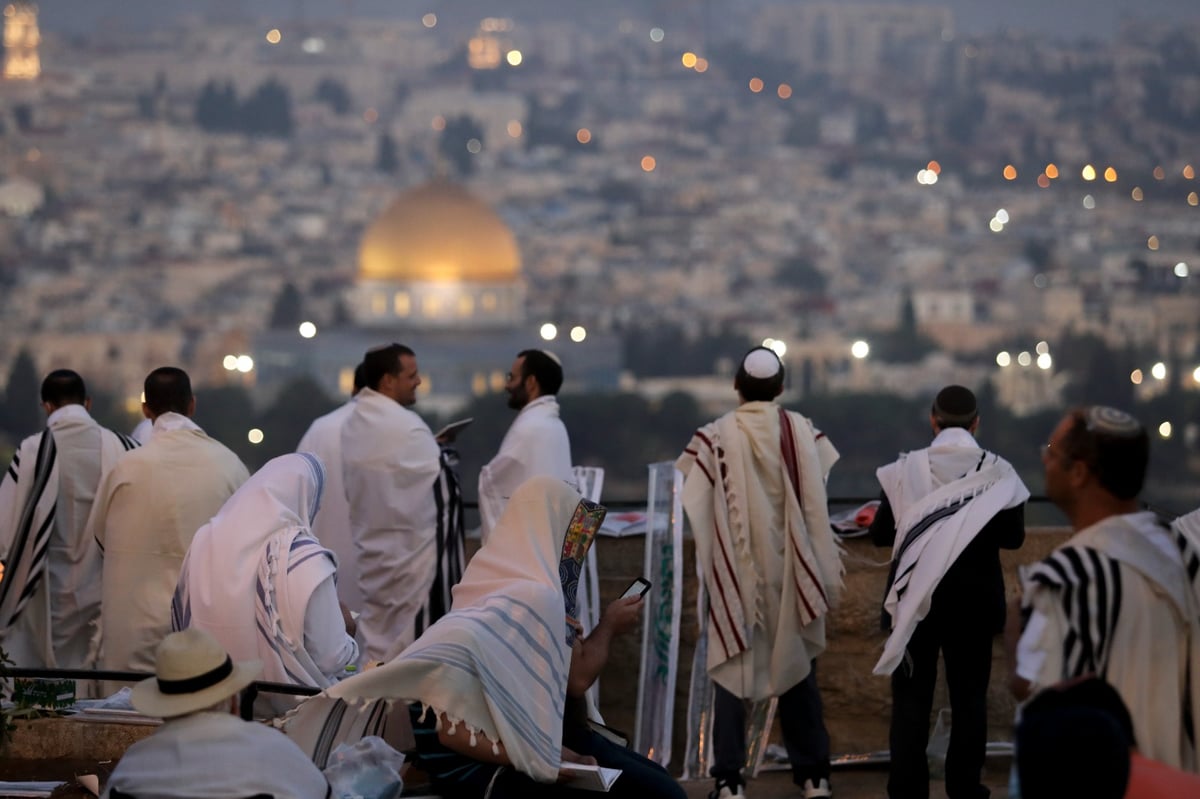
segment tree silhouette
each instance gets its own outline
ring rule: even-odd
[[[37,432],[42,426],[40,406],[40,379],[32,357],[28,350],[22,349],[11,367],[6,386],[1,424],[4,430],[17,440]]]
[[[485,143],[483,128],[478,122],[468,115],[460,115],[446,120],[446,124],[439,142],[439,154],[455,166],[459,175],[467,176],[473,173],[475,166],[473,155],[468,149],[468,143],[473,139],[478,140],[481,144]]]
[[[274,302],[269,324],[272,329],[284,329],[297,327],[304,319],[303,297],[297,287],[292,282],[287,282],[281,289]]]
[[[328,77],[323,79],[318,85],[315,92],[315,99],[326,104],[335,114],[344,115],[349,111],[352,105],[352,97],[346,86],[336,79]]]
[[[294,126],[292,115],[290,94],[284,85],[272,79],[259,86],[241,107],[242,131],[250,135],[286,138],[291,136]]]
[[[385,132],[379,136],[376,163],[376,168],[380,171],[387,174],[396,174],[399,169],[399,158],[395,141],[389,133]]]

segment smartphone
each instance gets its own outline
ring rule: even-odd
[[[643,596],[648,592],[651,587],[651,582],[639,577],[635,579],[621,596],[622,599],[638,596]]]

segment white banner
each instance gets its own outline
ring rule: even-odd
[[[653,584],[646,599],[634,740],[634,750],[666,768],[671,758],[675,689],[678,665],[682,592],[683,514],[681,499],[682,474],[675,469],[672,461],[649,465],[647,520],[644,566],[644,577]]]

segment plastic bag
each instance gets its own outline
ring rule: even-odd
[[[404,762],[404,755],[391,747],[381,737],[367,736],[352,744],[342,744],[330,755],[327,766],[323,772],[331,787],[333,799],[397,799],[403,787],[400,771]]]
[[[929,740],[926,751],[931,779],[944,779],[945,763],[949,745],[952,719],[950,708],[941,708],[938,713],[934,728]]]

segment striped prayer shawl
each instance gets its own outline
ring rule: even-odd
[[[433,492],[436,509],[436,570],[427,605],[419,612],[416,623],[416,635],[420,636],[430,625],[449,612],[452,602],[452,589],[461,580],[465,562],[465,528],[463,516],[463,503],[458,472],[458,456],[456,450],[450,447],[442,447],[440,454],[440,469],[438,478],[433,487]]]
[[[0,529],[0,547],[8,539],[7,550],[4,554],[4,572],[0,584],[0,641],[4,638],[40,586],[46,574],[48,552],[56,521],[56,510],[59,497],[59,469],[58,450],[52,429],[47,427],[40,435],[27,438],[15,453],[4,477],[6,498],[12,500],[13,506],[10,510],[15,522],[11,530]],[[101,436],[111,435],[119,442],[120,450],[110,443],[109,447],[114,451],[125,452],[137,447],[137,443],[125,435],[101,428]],[[54,662],[47,650],[46,664]]]
[[[604,509],[583,503],[578,493],[562,482],[548,477],[533,477],[512,495],[489,539],[475,555],[454,592],[455,607],[394,659],[326,689],[330,697],[348,699],[393,699],[419,702],[449,721],[452,734],[460,722],[469,728],[471,746],[478,744],[477,732],[502,745],[515,768],[541,782],[554,782],[560,761],[563,714],[570,660],[563,586],[558,570],[564,557],[584,558],[587,542],[603,520]]]
[[[475,606],[455,611],[432,626],[396,659],[327,689],[330,697],[391,698],[417,701],[448,718],[452,727],[464,722],[472,733],[481,732],[491,740],[502,742],[515,768],[542,782],[554,782],[561,758],[561,728],[570,655],[564,640],[562,598],[542,586],[530,583],[514,587],[510,595],[494,594]]]
[[[942,447],[913,451],[876,472],[897,519],[897,544],[893,547],[891,571],[883,608],[891,621],[888,640],[873,672],[879,675],[891,674],[903,662],[908,643],[921,620],[928,614],[938,585],[963,552],[997,513],[1027,501],[1029,493],[1010,465],[996,454],[972,447]],[[939,486],[935,484],[934,473],[944,473],[948,464],[962,468],[967,462],[973,466],[965,475]]]
[[[1095,548],[1068,544],[1059,548],[1044,560],[1030,567],[1026,576],[1026,581],[1058,592],[1069,627],[1063,646],[1064,679],[1091,674],[1105,677],[1112,652],[1111,645],[1122,608],[1122,579],[1118,561]],[[1027,605],[1022,609],[1027,612],[1031,607]]]
[[[15,530],[6,558],[3,578],[0,582],[0,639],[10,629],[36,591],[45,573],[47,553],[55,519],[57,496],[57,448],[50,430],[46,429],[38,439],[31,478],[27,490],[21,479],[21,451],[16,452],[7,474],[23,497]]]
[[[789,629],[803,629],[823,618],[835,600],[829,593],[840,591],[842,568],[839,551],[829,524],[823,479],[837,456],[829,441],[806,420],[772,404],[753,408],[747,405],[698,430],[676,465],[686,476],[683,499],[697,544],[697,565],[708,591],[709,645],[708,669],[710,673],[752,648],[755,627],[767,628],[775,647],[799,646],[799,642],[779,640],[778,619],[764,619],[762,597],[765,590],[781,591],[781,615],[794,614],[795,625],[784,625]],[[747,414],[747,424],[764,414],[778,415],[778,439],[774,443],[779,449],[785,507],[781,514],[787,529],[782,530],[783,586],[767,586],[760,572],[755,585],[743,585],[744,576],[757,571],[751,545],[753,508],[746,507],[750,481],[766,479],[747,465],[751,444],[738,426],[737,414]],[[773,673],[770,681],[783,692],[789,679]],[[759,684],[738,688],[756,695],[769,689]],[[816,647],[808,652],[809,658],[816,655]],[[743,683],[741,675],[732,681]]]

